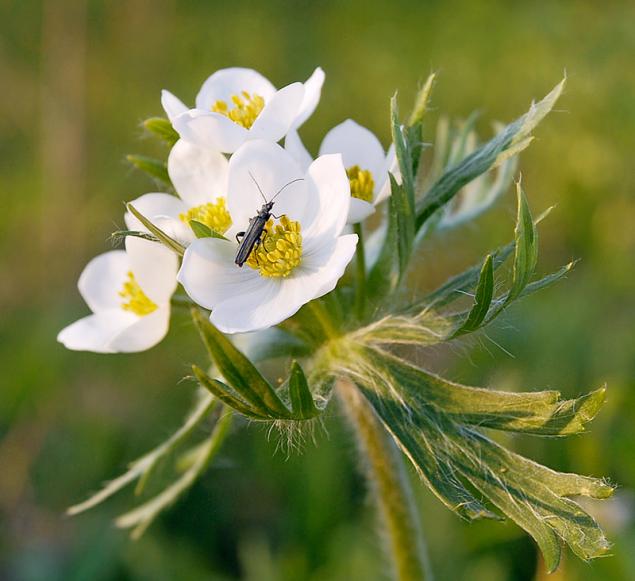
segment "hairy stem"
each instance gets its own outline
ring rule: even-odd
[[[361,223],[354,224],[354,231],[358,237],[358,241],[356,249],[356,269],[355,292],[355,303],[357,315],[360,320],[363,319],[365,313],[366,289],[366,270],[365,253],[363,233]]]
[[[352,383],[345,381],[338,381],[336,390],[347,417],[354,428],[369,484],[379,513],[381,531],[392,559],[396,579],[400,581],[419,581],[432,578],[429,565],[425,543],[419,521],[419,515],[415,506],[410,485],[400,452],[366,400]]]

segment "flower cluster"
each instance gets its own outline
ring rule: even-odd
[[[304,304],[333,290],[355,253],[357,236],[347,231],[346,224],[358,222],[370,215],[389,194],[388,172],[395,166],[394,148],[387,154],[373,133],[349,119],[326,134],[317,159],[310,158],[296,131],[317,107],[325,75],[319,67],[304,84],[297,82],[278,90],[264,77],[251,69],[233,68],[218,71],[206,80],[196,98],[196,107],[190,109],[168,91],[163,91],[161,103],[178,137],[167,158],[167,173],[175,193],[149,192],[130,202],[131,209],[124,216],[128,232],[125,251],[112,251],[91,261],[80,277],[79,290],[94,314],[64,329],[57,338],[68,348],[101,352],[135,351],[149,348],[159,342],[167,333],[170,297],[179,282],[194,302],[211,311],[211,321],[225,333],[243,333],[271,327],[294,315]],[[185,249],[177,274],[176,255],[158,262],[155,256],[168,254],[138,214]],[[153,288],[131,267],[130,280],[123,281],[119,267],[127,261],[153,272],[153,282],[163,280],[165,291],[152,304]],[[256,220],[259,210],[270,201],[273,205],[259,228]],[[248,252],[244,263],[235,263],[240,248]],[[129,302],[133,288],[140,305]],[[117,338],[125,327],[127,340]],[[285,149],[276,143],[285,138]],[[146,240],[132,237],[144,233]]]
[[[582,432],[604,402],[605,388],[565,401],[557,391],[506,392],[461,385],[442,378],[417,365],[417,352],[482,331],[514,303],[568,275],[573,264],[535,280],[538,251],[536,227],[543,216],[534,220],[519,180],[516,184],[518,211],[513,240],[427,294],[405,286],[413,265],[420,271],[417,249],[428,237],[476,218],[511,188],[519,153],[531,143],[533,129],[554,107],[565,81],[488,141],[480,144],[470,120],[456,126],[440,120],[433,153],[429,155],[423,127],[434,75],[422,86],[407,120],[399,117],[396,96],[391,103],[391,146],[386,149],[370,131],[349,119],[327,132],[314,160],[297,132],[319,103],[325,73],[318,67],[308,80],[278,89],[253,69],[229,68],[214,73],[203,84],[192,109],[165,90],[161,99],[167,118],[147,119],[145,127],[171,146],[166,162],[133,155],[129,160],[164,185],[163,192],[146,193],[127,204],[124,250],[112,250],[90,261],[79,278],[79,291],[93,313],[60,331],[58,340],[71,349],[109,353],[142,351],[158,343],[168,332],[171,306],[186,304],[213,364],[191,369],[200,389],[196,406],[181,428],[90,499],[70,509],[73,514],[90,508],[137,479],[140,491],[158,463],[175,459],[173,484],[115,521],[138,535],[205,470],[227,436],[232,417],[238,414],[253,421],[294,427],[320,416],[332,399],[343,406],[357,436],[386,524],[400,578],[423,579],[425,564],[417,538],[403,545],[418,529],[395,443],[438,499],[464,519],[509,517],[536,539],[549,571],[557,566],[563,540],[584,560],[606,554],[609,544],[596,522],[571,497],[609,498],[614,488],[600,479],[553,471],[505,448],[486,434],[484,429],[543,436],[565,436]],[[287,369],[276,369],[277,382],[270,381],[255,365],[265,360]],[[205,419],[214,419],[205,440],[191,444]]]

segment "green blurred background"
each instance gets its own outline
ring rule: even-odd
[[[479,129],[488,137],[492,120],[510,121],[558,82],[566,68],[568,90],[521,160],[524,185],[535,213],[555,203],[558,208],[540,228],[544,273],[575,257],[583,260],[566,281],[525,301],[478,342],[432,354],[431,365],[459,382],[510,389],[559,388],[569,397],[608,381],[609,401],[587,434],[567,440],[512,439],[514,448],[557,469],[607,476],[622,486],[615,500],[592,508],[614,542],[613,557],[586,564],[568,555],[554,579],[635,579],[635,500],[630,488],[635,482],[635,317],[633,259],[635,248],[635,6],[632,1],[402,1],[231,2],[156,0],[113,2],[86,0],[4,0],[0,5],[0,370],[0,578],[14,580],[208,579],[291,580],[383,579],[387,570],[372,528],[374,517],[354,457],[354,447],[335,410],[328,415],[327,430],[297,453],[276,452],[277,437],[254,425],[234,432],[220,459],[187,496],[135,543],[110,524],[133,500],[129,490],[86,515],[69,520],[62,512],[172,431],[189,408],[194,386],[179,382],[192,362],[204,359],[185,318],[174,317],[170,338],[149,352],[137,355],[102,356],[67,352],[54,341],[58,329],[87,312],[75,288],[76,279],[88,258],[109,248],[108,235],[122,220],[122,203],[154,188],[124,164],[126,152],[153,153],[156,149],[138,127],[143,118],[161,113],[158,94],[166,87],[190,103],[203,80],[217,68],[236,65],[257,68],[279,86],[306,78],[317,64],[328,74],[320,107],[302,131],[306,142],[315,151],[325,131],[348,116],[371,128],[388,144],[388,98],[398,88],[405,109],[418,83],[434,70],[440,73],[427,130],[430,140],[439,112],[458,118],[480,108]],[[516,580],[544,578],[534,544],[512,524],[463,524],[416,484],[432,559],[439,579]],[[510,195],[477,224],[430,240],[422,255],[424,286],[433,286],[512,235],[514,202]]]

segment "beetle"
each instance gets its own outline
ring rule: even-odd
[[[240,267],[247,261],[254,248],[261,243],[266,232],[266,224],[270,217],[281,218],[272,213],[275,198],[288,186],[299,181],[303,181],[303,178],[297,178],[289,182],[280,188],[270,201],[267,200],[251,172],[249,173],[265,203],[254,217],[250,218],[248,227],[246,231],[241,231],[236,234],[236,240],[239,244],[235,260],[235,264]]]

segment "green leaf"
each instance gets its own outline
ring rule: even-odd
[[[191,463],[188,469],[174,482],[157,495],[137,508],[122,515],[116,519],[115,523],[118,528],[134,528],[131,534],[133,539],[137,539],[143,534],[158,515],[177,500],[184,492],[192,486],[197,479],[205,470],[216,455],[229,432],[232,420],[232,414],[230,410],[226,409],[217,415],[217,421],[211,434],[197,449],[197,455],[191,459]]]
[[[172,147],[179,139],[179,134],[174,129],[168,119],[160,117],[152,117],[144,121],[143,124],[146,130],[158,137]]]
[[[408,121],[408,126],[413,126],[422,122],[423,118],[428,111],[431,92],[436,78],[436,74],[432,73],[428,77],[424,84],[419,90],[416,96],[414,106]]]
[[[609,497],[613,489],[601,480],[570,474],[556,472],[511,452],[488,438],[477,429],[476,424],[518,431],[540,431],[539,416],[549,431],[558,430],[559,435],[579,431],[570,427],[576,422],[580,427],[593,416],[603,399],[602,389],[572,403],[560,402],[553,392],[534,394],[508,394],[468,388],[447,382],[382,351],[351,345],[339,352],[338,376],[357,384],[399,446],[411,461],[422,479],[445,504],[464,518],[495,517],[472,491],[476,491],[529,533],[539,545],[549,570],[554,570],[560,559],[560,539],[564,540],[578,556],[587,559],[605,555],[610,545],[595,521],[569,496]],[[480,407],[487,408],[483,418],[473,412]],[[557,419],[548,418],[550,405]],[[568,412],[559,416],[561,408],[568,408]]]
[[[185,441],[210,413],[218,403],[210,394],[203,393],[197,404],[181,427],[167,440],[129,465],[129,470],[122,475],[109,482],[97,493],[85,501],[69,508],[66,514],[75,515],[90,509],[104,501],[129,484],[141,478],[144,483],[157,464],[176,448]],[[136,491],[141,492],[142,485]]]
[[[461,188],[474,179],[499,164],[506,159],[505,153],[515,147],[518,154],[517,146],[521,143],[529,144],[527,139],[530,133],[552,108],[561,93],[564,84],[564,80],[541,101],[537,104],[533,104],[527,113],[512,123],[508,125],[491,140],[466,157],[462,161],[446,170],[444,174],[435,182],[419,201],[416,211],[416,231],[439,209],[444,206],[459,192]]]
[[[202,369],[193,364],[192,369],[194,375],[200,385],[221,401],[235,410],[244,415],[256,419],[268,419],[268,417],[259,412],[257,409],[251,406],[237,395],[234,390],[219,380],[209,377]]]
[[[300,419],[309,419],[318,415],[320,411],[315,404],[305,375],[300,365],[295,360],[292,364],[289,379],[289,394],[291,402],[292,410],[295,416]]]
[[[391,133],[393,142],[395,146],[395,153],[401,175],[402,183],[406,195],[404,200],[399,205],[399,210],[406,213],[403,218],[403,223],[412,222],[408,227],[411,232],[412,237],[414,237],[414,200],[415,194],[414,187],[413,162],[410,148],[410,144],[406,141],[399,117],[397,98],[396,93],[391,99]]]
[[[515,251],[513,268],[512,285],[506,300],[508,302],[513,300],[518,297],[528,284],[534,273],[537,262],[538,253],[537,234],[531,215],[526,197],[521,187],[520,182],[517,182],[518,212],[515,233]]]
[[[227,240],[227,238],[221,234],[220,234],[205,224],[196,220],[190,220],[189,224],[197,238],[206,238],[210,237],[225,240]]]
[[[127,161],[133,165],[136,168],[144,172],[161,183],[171,188],[173,187],[168,173],[166,164],[159,160],[146,156],[130,154],[126,156]]]
[[[479,328],[487,315],[492,301],[494,290],[494,280],[492,260],[492,255],[488,255],[481,270],[475,296],[474,304],[467,316],[458,329],[454,333],[452,337],[457,337],[463,334],[471,332]]]
[[[146,240],[154,242],[160,242],[160,240],[155,236],[149,233],[140,231],[126,230],[118,230],[113,232],[110,237],[114,242],[118,242],[124,239],[128,236],[137,237]]]
[[[181,256],[183,256],[185,249],[179,242],[172,238],[155,225],[135,208],[130,202],[126,206],[129,211],[163,244],[168,248]]]
[[[210,356],[220,372],[232,388],[261,415],[285,418],[289,418],[290,413],[278,396],[273,388],[250,361],[220,332],[198,308],[192,308],[192,317]]]

